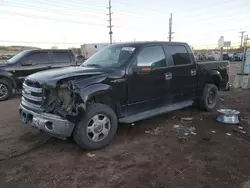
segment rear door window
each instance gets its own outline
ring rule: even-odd
[[[190,55],[187,50],[185,46],[179,45],[169,45],[167,48],[167,52],[170,56],[172,59],[172,63],[173,63],[172,65],[176,66],[185,65],[191,64],[192,61],[191,60]],[[169,65],[171,66],[171,64]]]
[[[49,57],[48,52],[36,52],[34,53],[33,53],[26,58],[27,61],[31,61],[33,65],[42,64],[48,64],[49,62]]]
[[[70,63],[71,61],[70,54],[67,52],[52,52],[52,56],[53,62],[60,63]]]

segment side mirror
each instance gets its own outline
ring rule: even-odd
[[[32,65],[32,61],[26,61],[21,64],[24,66],[31,66]]]

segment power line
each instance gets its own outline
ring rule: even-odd
[[[60,14],[77,16],[81,15],[85,16],[85,14],[75,14],[71,13],[59,12],[54,10],[48,9],[45,10],[37,7],[35,6],[28,5],[16,4],[18,3],[11,5],[15,7],[25,8],[29,8],[33,10],[34,10],[35,7],[36,9],[37,10],[45,12],[57,13]],[[147,22],[151,21],[150,22],[158,24],[162,22],[159,21],[159,22],[153,20],[149,20],[149,19],[153,19],[147,16],[139,15],[135,13],[124,12],[125,14],[129,14],[134,17],[132,18],[135,19],[135,16],[139,18],[140,16],[140,18],[145,20],[146,16],[147,18]],[[216,23],[223,22],[226,20],[214,21],[211,22],[211,20],[207,19],[209,21],[203,21],[197,22],[194,24],[205,23]],[[245,18],[245,19],[249,19],[250,17],[239,18],[241,17],[235,18],[231,17],[231,19],[226,19],[229,20],[235,20],[237,19],[241,20]],[[98,17],[100,18],[102,16],[94,15],[93,15],[90,17],[95,16],[93,17]],[[57,7],[66,7],[68,6],[63,6],[57,5]],[[189,21],[193,19],[188,19],[184,22]],[[76,8],[78,7],[73,6],[69,6],[72,7]],[[84,9],[77,9],[82,11]],[[45,5],[47,4],[41,3],[39,3]],[[118,11],[117,14],[120,14]],[[96,12],[99,13],[101,12]],[[49,10],[51,11],[48,11]]]
[[[47,9],[49,8],[43,9],[40,7],[30,5],[26,5],[15,3],[12,4],[7,6],[10,7],[19,8],[23,8],[28,9],[35,10],[43,12],[53,13],[58,14],[77,16],[88,16],[91,14],[77,14],[69,12],[67,14],[67,10],[65,13],[65,10],[58,11],[58,9],[54,10],[55,9]],[[84,10],[85,12],[89,12],[83,9],[77,9],[77,7],[73,8],[76,9],[80,11],[81,13]],[[92,15],[90,16],[99,17],[98,19],[101,17],[99,16],[95,14],[96,15]],[[57,6],[57,8],[60,7],[62,6]],[[40,4],[45,5],[47,4],[43,4],[42,3]],[[99,13],[101,12],[97,12],[95,13]],[[90,12],[93,13],[93,11]],[[65,8],[67,8],[66,6]]]
[[[105,26],[107,25],[97,23],[89,22],[76,21],[76,20],[59,19],[57,18],[58,19],[53,19],[49,17],[43,16],[32,15],[30,14],[18,13],[10,11],[1,11],[1,13],[5,13],[13,15],[15,15],[28,18],[37,19],[35,18],[41,19],[53,21],[67,22],[72,23],[87,25],[98,26]]]
[[[30,42],[32,41],[18,41],[4,40],[0,40],[0,43],[14,43],[29,44],[83,44],[80,42],[65,42],[67,43],[63,42],[48,42],[36,41]]]

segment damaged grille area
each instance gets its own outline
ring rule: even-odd
[[[26,108],[30,110],[34,111],[38,113],[41,112],[57,115],[64,119],[66,119],[72,122],[76,122],[80,119],[82,112],[82,103],[77,94],[72,91],[71,85],[68,80],[63,80],[59,82],[56,87],[51,86],[42,84],[42,85],[38,82],[27,79],[23,82],[22,100],[21,105]]]
[[[42,104],[43,98],[42,96],[43,90],[41,86],[38,82],[26,79],[24,83],[23,82],[22,100],[22,105],[30,109],[38,111],[44,110],[42,108]]]

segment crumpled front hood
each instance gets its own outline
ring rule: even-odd
[[[27,77],[28,79],[40,82],[41,83],[46,83],[46,84],[55,86],[58,81],[62,79],[73,77],[91,75],[95,75],[104,74],[106,71],[103,69],[92,67],[82,67],[79,66],[75,67],[68,67],[56,69],[46,70],[48,71],[42,71],[31,75]]]

